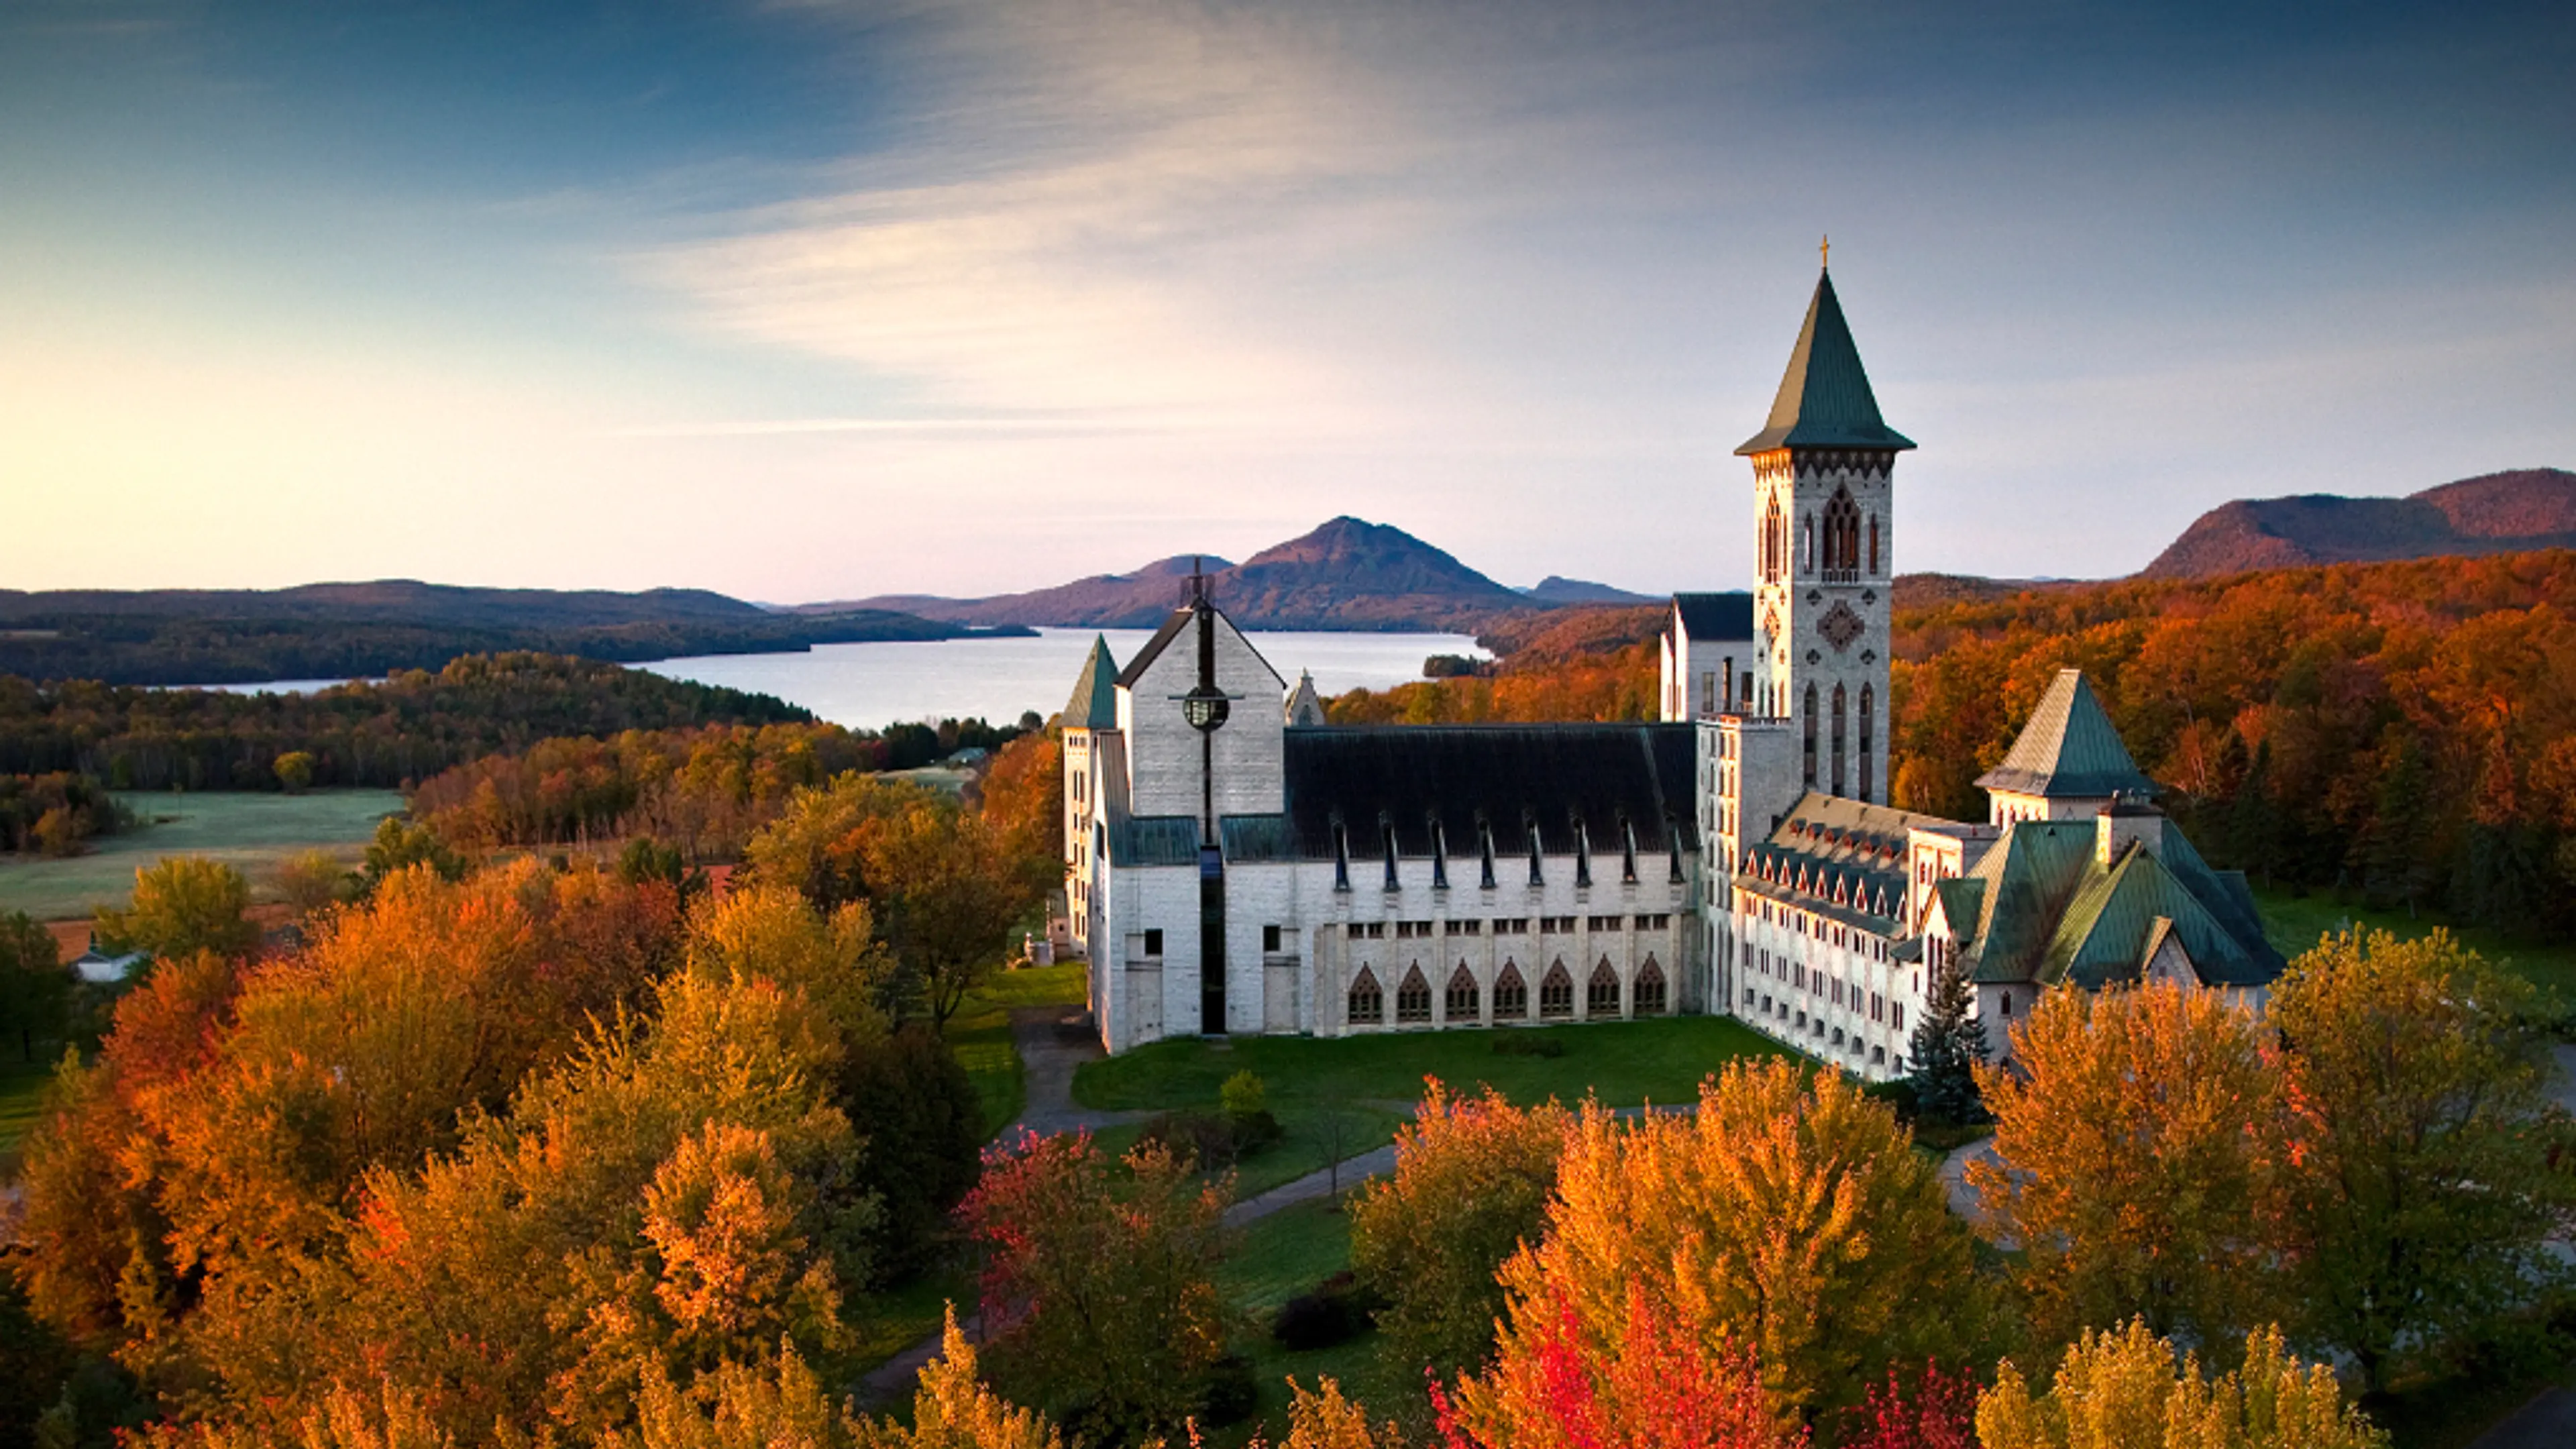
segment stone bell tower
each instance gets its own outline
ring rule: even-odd
[[[1893,558],[1892,469],[1896,454],[1916,445],[1884,424],[1827,271],[1820,278],[1765,428],[1735,451],[1754,463],[1757,552],[1755,710],[1793,723],[1803,784],[1831,795],[1884,804],[1891,797],[1887,766]]]

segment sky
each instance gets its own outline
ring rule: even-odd
[[[253,4],[198,0],[12,0],[0,9],[0,587],[260,587],[379,576],[546,588],[698,586],[769,602],[1027,589],[1196,550],[1238,559],[1341,513],[1399,526],[1509,584],[1556,573],[1650,591],[1747,586],[1752,471],[1731,449],[1761,426],[1831,236],[1833,277],[1888,420],[1920,444],[1897,468],[1897,566],[2004,576],[2105,577],[2133,572],[2210,505],[2299,492],[2397,494],[2498,469],[2576,464],[2576,6],[2535,4],[1692,3],[815,0]]]

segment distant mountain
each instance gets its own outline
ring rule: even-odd
[[[1529,598],[1547,604],[1606,604],[1639,605],[1663,602],[1666,596],[1640,594],[1603,584],[1551,575],[1534,587],[1519,591]]]
[[[1468,632],[1499,615],[1547,605],[1509,589],[1399,529],[1340,516],[1304,536],[1230,565],[1212,556],[1200,556],[1210,576],[1210,593],[1232,618],[1246,627],[1386,631],[1455,629]],[[1126,574],[1097,576],[1049,589],[980,599],[885,596],[832,606],[889,608],[956,623],[1110,628],[1156,626],[1185,598],[1192,557],[1183,554]]]
[[[435,669],[461,654],[530,651],[628,663],[692,655],[800,651],[820,643],[954,638],[972,632],[967,626],[881,609],[786,615],[708,591],[663,589],[635,593],[472,588],[395,580],[311,585],[280,590],[0,591],[0,674],[146,685],[242,683],[277,679],[371,677],[402,669]]]
[[[2256,570],[2322,564],[2576,547],[2576,473],[2545,467],[2490,474],[2435,487],[2401,499],[2315,495],[2229,502],[2204,514],[2142,572],[2148,578],[2210,577]]]

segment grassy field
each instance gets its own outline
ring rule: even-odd
[[[2411,919],[2405,911],[2371,911],[2357,904],[2339,904],[2325,891],[2296,897],[2285,890],[2257,888],[2254,893],[2271,944],[2293,958],[2316,945],[2322,936],[2358,926],[2390,931],[2407,938],[2426,934],[2444,923],[2430,915]],[[2453,933],[2462,943],[2556,994],[2563,1006],[2576,1008],[2576,945],[2511,940],[2492,930],[2454,928]]]
[[[204,855],[235,866],[249,876],[256,900],[274,900],[276,867],[290,856],[314,848],[328,849],[354,864],[382,818],[405,808],[401,795],[392,791],[327,789],[298,796],[255,792],[123,792],[116,797],[135,813],[139,826],[129,832],[101,839],[93,853],[61,861],[0,856],[0,912],[22,911],[43,921],[86,917],[95,906],[123,907],[129,900],[135,871],[170,855]]]
[[[1291,1109],[1331,1102],[1401,1104],[1419,1100],[1425,1076],[1434,1076],[1461,1093],[1489,1084],[1517,1103],[1557,1097],[1571,1104],[1590,1092],[1610,1106],[1694,1101],[1700,1081],[1732,1058],[1783,1051],[1741,1024],[1727,1018],[1683,1017],[1592,1025],[1378,1034],[1342,1038],[1256,1037],[1222,1041],[1166,1040],[1079,1068],[1073,1094],[1082,1105],[1104,1109],[1213,1108],[1223,1079],[1246,1068],[1262,1078],[1283,1121]],[[1556,1039],[1565,1045],[1561,1057],[1498,1055],[1497,1038],[1524,1033]]]
[[[1021,1115],[1026,1099],[1024,1067],[1012,1040],[1009,1012],[1016,1007],[1040,1005],[1078,1006],[1083,1000],[1086,968],[1077,963],[998,973],[983,987],[970,993],[947,1024],[944,1037],[974,1082],[983,1102],[985,1131],[989,1138]]]
[[[1419,1382],[1388,1386],[1378,1358],[1379,1338],[1373,1331],[1343,1345],[1304,1352],[1285,1351],[1270,1337],[1269,1328],[1281,1304],[1350,1265],[1349,1219],[1344,1212],[1320,1200],[1286,1209],[1250,1224],[1218,1276],[1218,1284],[1239,1321],[1234,1343],[1251,1361],[1260,1396],[1251,1421],[1207,1432],[1205,1441],[1216,1449],[1232,1449],[1259,1434],[1270,1444],[1284,1443],[1288,1435],[1289,1377],[1311,1391],[1328,1377],[1340,1383],[1346,1395],[1380,1407],[1421,1392]]]
[[[46,1085],[50,1082],[54,1064],[42,1058],[32,1063],[19,1061],[15,1042],[7,1044],[7,1059],[0,1062],[0,1181],[14,1176],[14,1160],[18,1145],[35,1121]]]

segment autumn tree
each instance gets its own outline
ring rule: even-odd
[[[466,861],[427,823],[407,824],[398,817],[389,816],[380,823],[364,854],[361,881],[363,890],[370,892],[391,876],[415,866],[426,866],[444,879],[457,880],[466,875]]]
[[[1502,1271],[1508,1302],[1501,1352],[1524,1353],[1557,1329],[1561,1306],[1570,1305],[1585,1343],[1599,1353],[1624,1340],[1635,1289],[1711,1356],[1745,1349],[1756,1356],[1768,1401],[1785,1422],[1813,1419],[1858,1403],[1891,1365],[1970,1361],[1993,1328],[1991,1290],[1974,1272],[1971,1234],[1949,1211],[1932,1160],[1917,1151],[1893,1112],[1839,1072],[1808,1074],[1787,1060],[1733,1061],[1702,1087],[1697,1113],[1623,1122],[1587,1107],[1561,1161],[1545,1239],[1513,1257]]]
[[[15,1035],[21,1050],[21,1061],[33,1062],[35,1041],[60,1035],[67,1022],[71,978],[61,959],[53,934],[22,911],[0,915],[0,1036]]]
[[[2568,1271],[2548,1244],[2576,1221],[2576,1139],[2549,1095],[2550,1068],[2534,990],[2441,932],[2413,941],[2363,930],[2328,938],[2297,960],[2275,988],[2269,1015],[2281,1036],[2292,1169],[2279,1202],[2305,1335],[2351,1355],[2374,1389],[2403,1345],[2473,1339]]]
[[[1836,1449],[1976,1449],[1975,1415],[1980,1389],[1976,1373],[1929,1362],[1911,1377],[1892,1367],[1886,1379],[1872,1385],[1864,1403],[1847,1412]]]
[[[317,762],[312,753],[304,750],[294,750],[279,754],[273,762],[271,770],[286,793],[299,794],[312,786]]]
[[[2086,1449],[2093,1445],[2122,1449],[2384,1449],[2388,1438],[2343,1398],[2332,1369],[2290,1357],[2277,1330],[2261,1330],[2244,1341],[2242,1369],[2209,1380],[2195,1359],[2133,1320],[2121,1328],[2085,1333],[2064,1359],[2048,1392],[2035,1396],[2013,1362],[2002,1363],[1996,1384],[1981,1397],[1976,1410],[1977,1435],[1983,1449]]]
[[[1556,1105],[1516,1109],[1489,1088],[1482,1098],[1454,1098],[1433,1079],[1413,1119],[1396,1132],[1396,1170],[1361,1193],[1351,1206],[1352,1262],[1359,1276],[1390,1304],[1377,1316],[1387,1356],[1405,1379],[1428,1368],[1445,1377],[1484,1362],[1505,1297],[1496,1275],[1506,1259],[1543,1234],[1559,1156],[1573,1127],[1572,1115]]]
[[[1040,730],[1013,739],[995,753],[979,784],[980,808],[998,846],[1024,878],[1023,887],[1032,899],[1061,884],[1064,787],[1060,739]]]
[[[103,908],[96,913],[94,935],[109,948],[142,951],[156,958],[180,957],[202,949],[235,958],[249,954],[259,943],[259,927],[248,919],[249,884],[240,871],[207,857],[165,857],[152,867],[137,869],[130,907],[122,912]]]
[[[921,1022],[905,1024],[877,1049],[850,1052],[835,1082],[837,1099],[866,1139],[860,1181],[881,1200],[881,1223],[877,1267],[888,1279],[900,1278],[929,1266],[945,1240],[952,1213],[979,1179],[985,1132],[982,1099],[970,1077],[943,1039]]]
[[[2256,1015],[2215,992],[2171,983],[2097,991],[2047,991],[2013,1031],[2013,1065],[1979,1070],[1979,1082],[1996,1121],[1995,1158],[1972,1161],[1967,1172],[1996,1236],[2019,1245],[2034,1324],[2047,1342],[2070,1343],[2079,1331],[2142,1317],[2150,1332],[2208,1344],[2228,1342],[2273,1316],[2264,1208],[2279,1101]]]
[[[1948,961],[1932,968],[1931,992],[1909,1041],[1910,1078],[1918,1110],[1927,1117],[1959,1125],[1984,1121],[1985,1113],[1976,1076],[1991,1055],[1983,1024],[1975,1015],[1973,989],[1962,966]]]
[[[350,883],[350,874],[329,851],[314,848],[289,857],[278,869],[278,886],[298,922],[308,920],[337,901]]]
[[[1516,1306],[1514,1327],[1488,1369],[1458,1382],[1454,1395],[1434,1387],[1435,1408],[1446,1449],[1802,1449],[1810,1439],[1806,1426],[1781,1420],[1766,1390],[1765,1377],[1747,1342],[1721,1335],[1716,1342],[1661,1304],[1644,1284],[1631,1284],[1625,1309],[1609,1337],[1585,1321],[1571,1293],[1562,1288]]]
[[[960,1212],[986,1255],[980,1285],[985,1339],[998,1380],[1006,1389],[1100,1441],[1121,1441],[1176,1429],[1197,1407],[1209,1371],[1224,1354],[1224,1312],[1212,1277],[1223,1246],[1222,1220],[1231,1180],[1202,1186],[1186,1162],[1153,1145],[1140,1146],[1119,1163],[1102,1156],[1086,1132],[1048,1137],[1029,1135],[988,1155],[982,1180]]]

